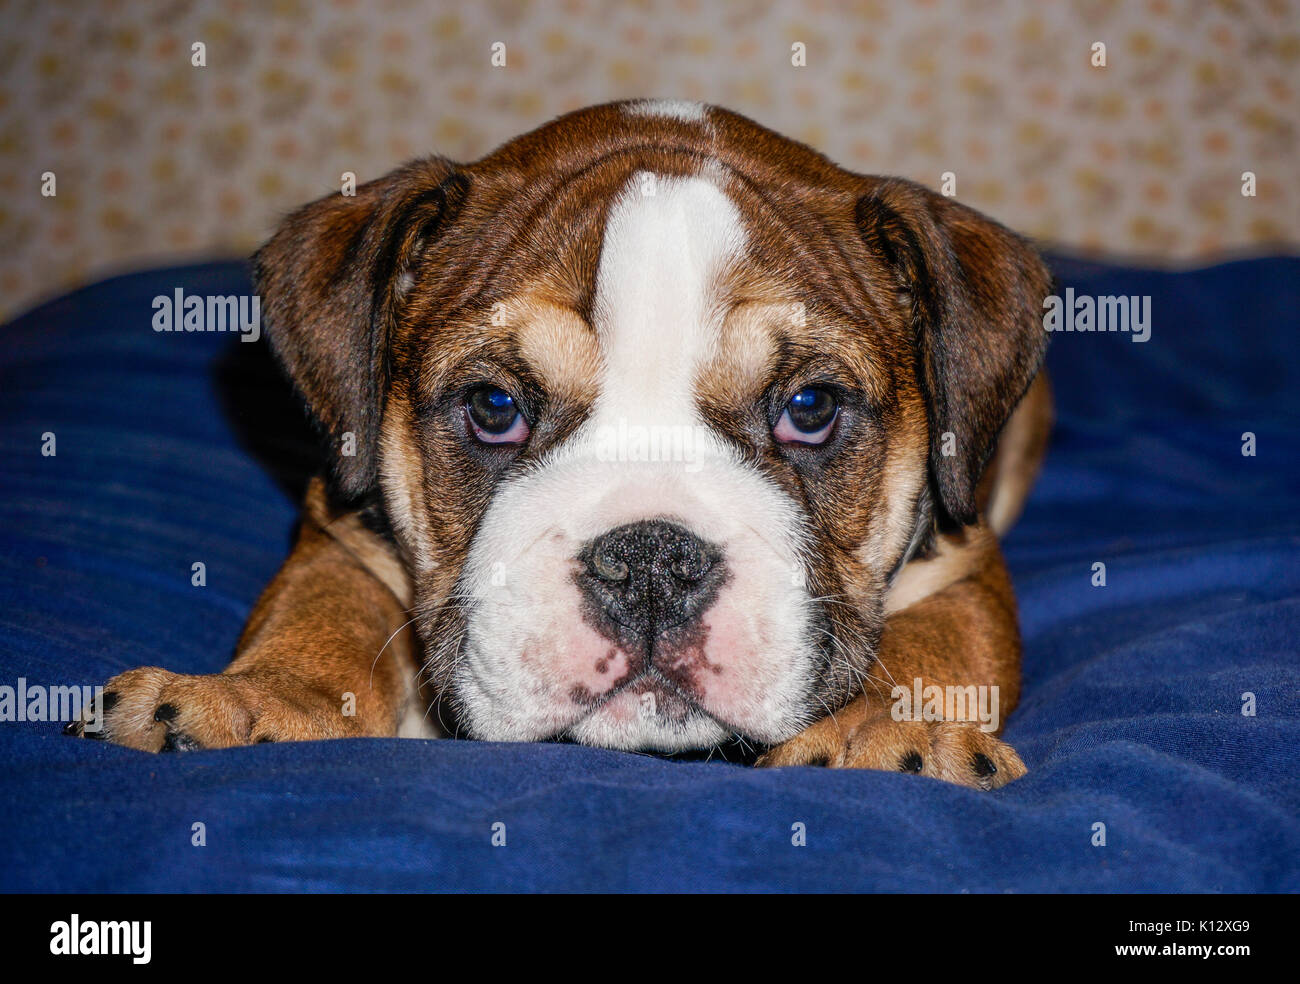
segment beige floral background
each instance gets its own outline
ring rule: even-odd
[[[1226,252],[1294,250],[1300,240],[1297,152],[1300,43],[1297,3],[1146,0],[1040,3],[982,0],[748,2],[575,0],[459,3],[411,0],[90,2],[0,0],[0,318],[67,288],[124,269],[250,252],[291,207],[337,188],[344,170],[369,180],[408,158],[432,151],[468,160],[555,115],[592,102],[634,96],[683,97],[727,105],[814,145],[853,170],[901,174],[934,186],[951,170],[959,198],[1046,242],[1084,252],[1170,263],[1206,262]],[[1240,193],[1244,170],[1257,174],[1256,197]],[[1106,43],[1107,67],[1089,63],[1097,40]],[[56,196],[40,194],[45,171],[56,174]],[[206,45],[206,67],[192,66],[193,43]],[[505,43],[506,65],[491,65],[493,43]],[[795,41],[806,47],[806,66],[790,63]]]

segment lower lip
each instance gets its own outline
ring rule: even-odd
[[[698,710],[697,705],[670,686],[643,675],[636,680],[623,686],[619,691],[601,702],[589,713],[604,715],[618,722],[627,722],[639,716],[656,716],[679,722]]]

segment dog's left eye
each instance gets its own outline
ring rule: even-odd
[[[788,402],[773,431],[774,437],[781,442],[814,445],[823,444],[828,438],[838,415],[839,405],[834,394],[825,388],[810,387],[799,391]]]
[[[466,414],[475,436],[479,441],[489,444],[522,444],[530,434],[530,428],[511,395],[502,389],[491,386],[481,386],[470,393],[465,404]]]

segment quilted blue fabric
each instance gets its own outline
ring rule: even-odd
[[[1124,334],[1056,334],[1050,356],[1060,419],[1044,477],[1006,547],[1020,599],[1025,640],[1025,697],[1005,732],[1031,769],[1026,778],[990,795],[904,774],[799,769],[765,771],[719,762],[684,762],[570,746],[374,740],[272,745],[156,757],[61,735],[56,723],[0,722],[0,889],[45,891],[328,890],[1300,891],[1300,658],[1300,524],[1296,429],[1300,400],[1300,260],[1276,257],[1172,274],[1055,261],[1062,283],[1084,294],[1150,295],[1153,335],[1140,345]],[[258,346],[225,335],[157,334],[150,327],[152,297],[174,291],[222,295],[250,289],[242,266],[217,264],[124,276],[57,299],[3,328],[0,356],[0,685],[94,684],[137,664],[208,673],[224,666],[252,602],[286,553],[310,449],[295,406]],[[193,562],[207,564],[207,587],[190,585]],[[1106,564],[1106,587],[1091,584],[1095,562]],[[56,437],[56,456],[40,454],[46,432]],[[490,843],[495,823],[505,824],[505,847]],[[1255,456],[1242,455],[1244,432],[1255,434]],[[206,846],[193,846],[193,824],[204,823]],[[792,844],[794,824],[806,829],[806,847]]]

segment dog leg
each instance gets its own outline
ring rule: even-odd
[[[239,642],[235,659],[222,674],[182,675],[156,667],[135,668],[110,679],[104,688],[100,731],[85,730],[90,714],[69,726],[68,732],[153,752],[222,747],[260,742],[364,736],[395,736],[416,696],[417,644],[404,607],[408,604],[392,549],[363,526],[355,514],[331,511],[319,480],[309,489],[304,521],[291,555],[261,597]]]
[[[770,750],[757,763],[763,766],[818,765],[918,773],[977,788],[994,789],[1025,774],[1025,766],[1014,750],[995,736],[1018,700],[1020,641],[1011,586],[995,539],[981,530],[965,534],[962,544],[921,565],[939,562],[955,573],[956,579],[888,616],[876,659],[863,694],[842,709],[823,718],[792,739]],[[913,694],[931,686],[988,687],[997,697],[997,728],[991,732],[982,731],[980,720],[924,720],[921,707],[899,720],[891,690],[895,684]],[[926,571],[921,579],[937,576]]]

